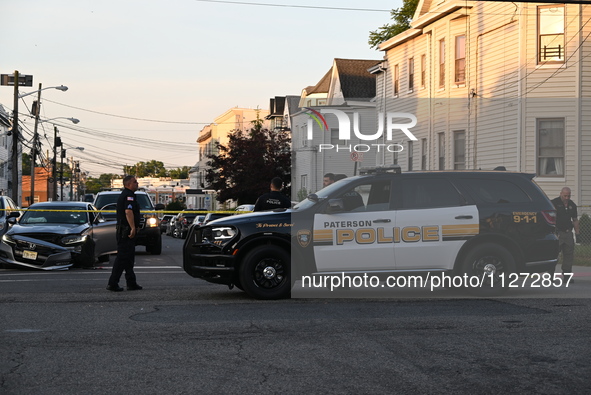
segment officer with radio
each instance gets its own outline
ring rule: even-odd
[[[574,254],[575,240],[572,232],[574,228],[575,236],[578,240],[579,234],[579,224],[577,210],[577,205],[570,199],[571,195],[571,189],[565,186],[561,191],[559,196],[551,201],[556,209],[556,226],[559,242],[559,248],[562,253],[562,273],[572,273],[572,267],[574,259]]]
[[[117,202],[117,256],[113,265],[112,272],[108,283],[107,290],[119,292],[124,290],[118,284],[121,276],[124,271],[128,290],[140,290],[144,288],[137,284],[136,277],[134,272],[135,250],[135,238],[139,230],[140,222],[140,210],[135,196],[135,192],[138,188],[138,183],[136,177],[127,175],[123,180],[124,189],[120,195]]]

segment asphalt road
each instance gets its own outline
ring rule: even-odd
[[[515,293],[500,299],[425,298],[405,297],[390,299],[335,299],[319,298],[272,301],[253,300],[240,291],[190,278],[181,268],[181,240],[166,237],[162,256],[151,256],[139,250],[136,263],[138,280],[145,290],[114,293],[104,290],[111,268],[50,272],[0,270],[0,394],[196,394],[243,393],[301,394],[446,393],[494,394],[503,393],[576,394],[589,393],[591,386],[591,304],[587,293],[591,278],[581,273],[569,292],[534,294]]]

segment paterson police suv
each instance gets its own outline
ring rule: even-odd
[[[514,273],[531,273],[554,272],[558,254],[558,243],[555,233],[555,210],[548,198],[533,180],[534,174],[497,171],[417,172],[401,173],[398,166],[365,170],[358,176],[343,179],[311,195],[293,208],[231,216],[191,229],[184,245],[183,258],[184,270],[190,275],[210,282],[236,286],[255,298],[270,299],[288,297],[295,283],[305,276],[355,275],[385,276],[434,273],[490,279],[490,289],[506,283],[497,280]]]

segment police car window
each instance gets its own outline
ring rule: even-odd
[[[340,197],[343,201],[344,211],[349,212],[374,211],[384,211],[390,209],[390,180],[380,181],[359,185],[352,189],[342,194]]]
[[[441,207],[451,207],[463,205],[463,199],[455,188],[447,179],[437,178],[418,178],[405,180],[402,191],[403,203],[403,208],[408,209],[436,208]]]
[[[517,185],[505,180],[493,180],[471,179],[467,179],[466,185],[470,191],[477,199],[486,203],[497,204],[530,202],[531,198]]]

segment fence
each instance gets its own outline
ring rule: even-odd
[[[585,205],[587,206],[579,206],[579,212],[580,234],[578,238],[579,243],[575,247],[575,254],[574,265],[591,266],[591,206]]]

